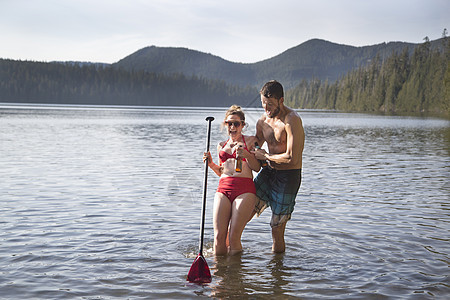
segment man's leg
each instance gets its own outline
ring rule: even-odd
[[[273,242],[272,251],[276,253],[280,253],[285,252],[285,244],[284,235],[287,222],[283,222],[283,223],[275,227],[272,227],[272,236]]]

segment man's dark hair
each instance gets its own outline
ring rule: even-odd
[[[280,99],[285,96],[284,95],[283,87],[278,81],[274,80],[272,80],[268,82],[260,89],[260,94],[267,98],[271,98]]]

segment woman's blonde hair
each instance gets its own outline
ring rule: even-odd
[[[242,121],[245,122],[245,115],[240,106],[236,105],[233,105],[226,111],[224,120],[226,120],[228,116],[232,115],[236,115],[239,116]]]

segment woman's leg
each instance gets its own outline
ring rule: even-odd
[[[229,254],[232,255],[236,254],[242,251],[241,236],[246,225],[251,218],[252,214],[253,214],[256,201],[256,195],[252,193],[244,193],[236,198],[232,204],[231,211],[231,218],[230,222],[229,235],[230,249]]]
[[[213,221],[214,229],[214,249],[215,255],[226,255],[228,251],[226,240],[227,240],[228,228],[230,220],[231,214],[231,205],[230,201],[224,194],[220,193],[216,193],[214,203]]]

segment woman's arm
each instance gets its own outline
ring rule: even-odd
[[[260,162],[256,159],[254,154],[246,150],[242,147],[238,147],[240,148],[237,151],[238,158],[239,157],[244,158],[246,159],[249,166],[253,171],[257,172],[259,171],[261,166]],[[255,143],[256,139],[255,137],[246,136],[247,146],[251,152],[254,148],[253,144]]]
[[[211,153],[209,152],[205,152],[203,156],[203,161],[205,162],[207,158],[208,160],[208,165],[216,174],[216,175],[220,177],[222,175],[223,167],[220,166],[215,164],[212,159]],[[222,145],[219,143],[217,146],[217,154],[222,149]]]
[[[244,151],[249,155],[245,157],[249,166],[253,171],[258,172],[260,172],[259,171],[261,167],[261,163],[255,158],[254,154],[251,153],[244,149]]]
[[[203,155],[203,161],[205,162],[207,158],[208,160],[208,167],[212,169],[216,174],[216,175],[221,176],[222,171],[222,167],[221,167],[217,165],[212,161],[212,157],[210,152],[205,152]]]

